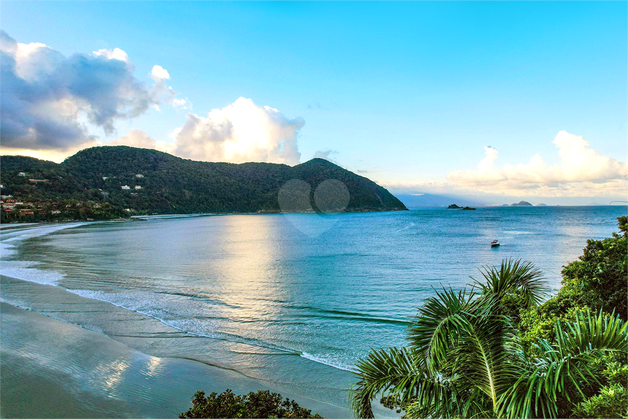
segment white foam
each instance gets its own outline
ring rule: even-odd
[[[4,260],[8,257],[12,256],[16,253],[16,249],[13,245],[1,242],[0,243],[0,260]]]
[[[25,228],[6,231],[1,231],[2,242],[9,242],[42,236],[66,229],[73,228],[89,224],[92,224],[89,222],[78,222],[74,223],[64,223],[52,225],[43,225],[39,224]]]
[[[188,319],[165,319],[156,314],[155,306],[153,294],[149,292],[113,293],[83,289],[67,289],[67,291],[83,297],[108,303],[121,308],[139,313],[155,319],[167,325],[183,332],[198,336],[222,340],[279,351],[283,353],[292,353],[301,357],[333,368],[351,372],[356,372],[354,367],[345,365],[337,361],[324,356],[316,356],[306,352],[299,353],[289,349],[262,342],[257,342],[253,340],[238,336],[230,336],[223,333],[212,333],[201,327],[195,322]]]
[[[306,352],[300,354],[301,357],[309,360],[315,362],[338,369],[350,372],[358,372],[355,368],[351,366],[347,366],[334,360],[330,360],[329,357],[312,355]]]
[[[84,298],[101,301],[151,317],[176,329],[199,336],[224,340],[297,354],[298,352],[261,342],[255,342],[239,336],[231,336],[221,333],[215,333],[192,321],[180,319],[163,319],[164,309],[167,313],[167,308],[156,309],[156,297],[154,293],[140,291],[130,292],[107,292],[84,289],[65,289],[68,291]],[[65,276],[61,273],[50,270],[38,269],[39,263],[32,261],[5,260],[18,254],[15,244],[30,238],[39,237],[59,231],[84,225],[89,223],[68,223],[51,226],[45,226],[37,225],[13,231],[2,231],[0,246],[0,274],[27,281],[45,285],[57,286]],[[338,369],[352,372],[356,371],[354,367],[345,365],[332,357],[321,355],[315,355],[304,352],[299,354],[302,358]],[[31,309],[1,298],[0,301],[29,310]],[[92,331],[103,332],[94,328]]]
[[[65,276],[57,271],[46,270],[35,268],[39,265],[37,262],[29,261],[3,261],[0,268],[0,274],[14,278],[45,285],[51,285],[56,286]]]
[[[11,277],[31,282],[47,285],[57,285],[59,281],[63,279],[64,275],[55,271],[39,269],[37,267],[39,263],[32,261],[5,260],[14,256],[18,253],[14,243],[32,238],[39,237],[63,230],[89,224],[87,223],[66,223],[56,225],[30,225],[25,228],[18,228],[8,231],[2,231],[0,246],[0,274]]]

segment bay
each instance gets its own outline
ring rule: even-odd
[[[354,379],[350,372],[358,358],[365,356],[371,348],[404,345],[404,332],[420,304],[442,286],[459,289],[476,277],[481,266],[499,264],[504,258],[520,258],[534,262],[544,273],[550,290],[558,290],[562,266],[577,258],[588,240],[609,237],[617,228],[616,217],[628,213],[626,207],[502,207],[463,211],[438,208],[376,213],[231,215],[221,216],[150,217],[145,220],[2,229],[3,274],[28,283],[28,287],[11,281],[3,283],[2,300],[105,334],[149,355],[190,359],[233,370],[278,389],[343,407],[347,406],[347,391]],[[90,301],[111,307],[105,316],[101,308],[90,314]],[[74,310],[58,309],[71,293]],[[497,249],[489,246],[494,238],[503,243]],[[52,285],[65,293],[44,291]]]

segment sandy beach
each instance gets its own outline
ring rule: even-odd
[[[4,417],[174,417],[189,408],[192,395],[198,390],[222,392],[228,387],[238,394],[260,389],[273,389],[238,373],[189,360],[149,356],[103,334],[86,330],[79,326],[50,318],[39,313],[18,308],[6,303],[0,303],[1,317],[1,343],[0,347],[2,386],[0,414]],[[284,396],[295,399],[302,405],[328,417],[351,417],[349,410],[283,392]]]

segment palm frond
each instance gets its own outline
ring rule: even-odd
[[[618,316],[611,316],[600,311],[599,315],[593,315],[588,311],[578,314],[575,320],[564,325],[560,321],[555,325],[556,343],[552,344],[544,339],[539,339],[536,344],[538,351],[544,356],[537,359],[533,369],[527,374],[520,377],[517,381],[500,399],[500,411],[504,416],[516,418],[537,417],[556,417],[558,413],[556,401],[560,393],[570,400],[570,395],[565,390],[569,386],[582,396],[584,395],[582,387],[596,380],[595,376],[589,366],[592,361],[608,352],[628,352],[628,324]]]
[[[356,363],[358,381],[352,390],[352,402],[354,410],[360,418],[373,418],[371,403],[379,395],[389,395],[402,402],[409,402],[418,391],[420,380],[426,376],[426,370],[421,357],[414,355],[407,349],[390,348],[386,349],[372,350],[367,357],[360,360]]]
[[[528,306],[534,306],[541,303],[547,291],[547,285],[541,271],[530,262],[510,258],[502,261],[499,267],[487,266],[483,267],[480,271],[483,281],[472,278],[474,282],[474,288],[479,288],[483,296],[489,296],[498,300],[509,294],[519,292]]]
[[[408,329],[409,333],[410,347],[424,356],[428,359],[443,358],[447,351],[451,342],[456,340],[462,328],[468,327],[468,310],[474,295],[463,290],[455,292],[451,289],[445,289],[436,292],[436,296],[427,299],[423,306],[419,310],[416,320]]]

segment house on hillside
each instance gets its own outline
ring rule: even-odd
[[[130,190],[130,187],[127,185],[122,185],[121,188],[123,190]]]

